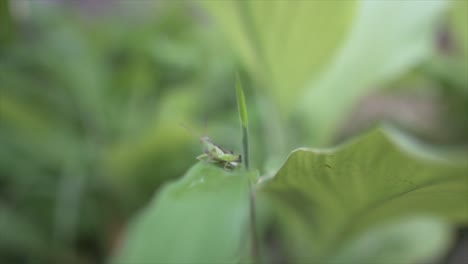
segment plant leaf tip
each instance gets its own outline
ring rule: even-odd
[[[241,121],[243,127],[247,128],[248,124],[248,117],[247,110],[244,93],[242,87],[241,79],[240,78],[238,74],[236,77],[236,91],[239,113]]]

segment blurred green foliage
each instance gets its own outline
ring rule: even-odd
[[[110,13],[90,14],[76,7],[50,3],[23,2],[27,16],[15,24],[16,37],[2,45],[0,67],[0,145],[0,194],[1,230],[9,231],[0,235],[0,259],[15,261],[84,261],[102,258],[127,217],[146,200],[163,181],[183,174],[198,152],[197,139],[180,127],[181,123],[201,128],[203,116],[210,120],[210,126],[230,115],[226,106],[236,107],[229,94],[223,91],[231,87],[225,84],[233,78],[234,66],[233,58],[210,28],[201,23],[193,24],[194,8],[190,4],[153,3],[125,6],[110,6]],[[141,16],[141,8],[147,8],[147,16]],[[124,14],[124,20],[114,15],[120,12]]]

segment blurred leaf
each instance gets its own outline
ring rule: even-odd
[[[349,243],[333,257],[331,263],[341,264],[344,263],[351,264],[374,263],[384,264],[385,263],[431,263],[434,257],[439,257],[444,253],[451,241],[451,231],[450,227],[442,222],[429,218],[420,217],[408,218],[404,218],[394,223],[380,225],[366,232],[355,240]]]
[[[442,155],[435,155],[395,131],[386,133],[376,130],[367,134],[353,143],[339,149],[324,151],[301,149],[294,151],[273,179],[265,183],[260,193],[271,200],[282,224],[285,241],[296,260],[307,261],[328,260],[335,250],[355,236],[380,223],[409,214],[425,214],[434,215],[453,222],[464,223],[468,221],[467,199],[468,191],[468,158],[462,156],[458,162],[445,160]],[[398,146],[405,146],[404,150]]]
[[[121,185],[128,187],[134,184],[136,188],[129,188],[133,191],[137,190],[141,193],[153,193],[155,187],[169,178],[182,174],[192,162],[196,154],[191,148],[187,148],[190,142],[196,143],[197,139],[183,128],[179,124],[187,124],[188,120],[192,120],[198,106],[196,90],[189,87],[174,87],[150,109],[142,112],[141,104],[135,105],[135,109],[128,117],[119,120],[121,126],[125,126],[131,131],[123,136],[110,147],[105,156],[105,165],[113,181],[120,181]],[[144,113],[149,115],[145,118],[140,118]],[[157,174],[154,173],[154,168],[158,168]]]
[[[5,93],[1,96],[0,113],[0,117],[1,121],[6,123],[17,131],[22,131],[23,133],[27,133],[32,137],[36,137],[45,136],[43,135],[49,133],[50,126],[47,119],[43,117],[45,116],[37,109],[33,109],[28,105],[11,98]],[[40,138],[36,138],[37,140]]]
[[[463,92],[468,92],[468,20],[468,1],[452,1],[452,8],[450,16],[450,25],[454,36],[456,52],[448,61],[440,66],[439,72],[444,73],[448,80],[454,82],[456,88],[457,88]],[[442,69],[445,65],[445,71]]]
[[[452,2],[451,19],[451,24],[455,38],[457,46],[467,59],[468,55],[468,1],[464,0],[456,0]]]
[[[67,134],[71,132],[62,124],[55,122],[40,108],[23,101],[8,96],[8,93],[3,93],[1,98],[0,109],[0,140],[5,148],[9,147],[13,147],[22,152],[21,159],[21,163],[24,163],[25,155],[32,159],[27,162],[31,165],[37,163],[61,164],[66,158],[70,148],[76,144],[75,139],[73,134]],[[15,151],[9,150],[12,159],[18,159],[18,155]],[[0,160],[2,155],[0,153]]]
[[[312,140],[311,144],[321,144],[329,142],[335,135],[336,128],[345,114],[359,98],[386,81],[389,81],[399,76],[425,59],[431,54],[433,42],[434,24],[448,5],[446,1],[361,1],[359,7],[354,24],[346,41],[322,76],[309,86],[306,94],[300,99],[299,108],[301,113],[306,117],[309,136]]]
[[[275,99],[281,109],[290,109],[304,87],[305,83],[325,65],[340,44],[346,33],[354,12],[355,0],[348,1],[201,1],[216,20],[232,45],[239,53],[247,67],[271,89]]]
[[[467,94],[468,92],[468,74],[466,74],[468,71],[468,60],[458,55],[452,56],[448,56],[441,55],[437,56],[434,56],[422,69],[433,78],[437,78],[441,82],[447,86],[455,89],[453,90],[460,92],[460,95]]]
[[[0,54],[3,52],[3,48],[4,44],[9,42],[13,36],[14,30],[13,20],[11,15],[10,8],[9,0],[0,0]]]
[[[211,165],[200,163],[188,171],[184,178],[167,186],[157,195],[154,200],[130,226],[121,250],[116,258],[114,263],[233,263],[238,261],[242,246],[242,241],[248,217],[248,183],[246,174],[227,172]]]
[[[139,191],[147,190],[152,192],[156,185],[170,177],[177,176],[172,173],[177,172],[183,173],[184,168],[183,164],[187,164],[188,160],[188,155],[193,154],[192,151],[185,148],[192,138],[176,123],[163,122],[165,123],[159,123],[154,127],[138,137],[132,140],[122,141],[109,149],[106,156],[105,165],[109,172],[109,176],[113,177],[113,181],[122,181],[125,186],[132,182],[139,185]],[[169,171],[173,172],[170,174],[164,174]],[[194,160],[193,155],[189,160]],[[156,175],[153,171],[157,168]],[[138,184],[140,180],[142,184]]]
[[[29,253],[45,250],[44,246],[45,242],[43,238],[43,234],[29,221],[26,221],[18,215],[12,210],[0,204],[0,250],[6,249],[13,250],[21,249]]]

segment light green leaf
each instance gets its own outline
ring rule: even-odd
[[[213,17],[233,47],[238,53],[250,71],[269,88],[279,106],[283,109],[290,109],[294,102],[304,88],[305,83],[323,67],[331,57],[345,36],[353,17],[356,0],[342,1],[207,1],[201,1]]]
[[[403,137],[394,131],[385,133],[377,129],[350,144],[338,149],[323,151],[308,149],[300,149],[293,152],[276,175],[262,186],[259,191],[267,201],[271,202],[281,222],[285,241],[296,260],[307,261],[328,260],[335,250],[343,245],[357,235],[371,227],[399,217],[411,214],[424,214],[436,216],[451,222],[468,223],[468,161],[466,157],[456,162],[451,162],[439,156],[422,153],[422,149],[415,144],[404,143],[407,147],[403,150],[396,142],[401,142]]]
[[[435,25],[436,20],[441,17],[447,6],[448,1],[360,1],[359,9],[353,26],[345,42],[321,77],[310,84],[305,95],[300,98],[299,110],[306,118],[310,137],[314,145],[329,142],[335,135],[336,128],[346,114],[353,106],[358,99],[373,89],[381,87],[383,83],[393,80],[429,57],[432,53]]]
[[[242,127],[247,128],[248,126],[248,119],[247,108],[244,94],[241,81],[239,76],[237,76],[236,79],[236,95],[238,107],[239,114]]]
[[[125,179],[125,182],[138,180],[142,177],[134,177],[135,173],[143,175],[147,173],[143,171],[149,171],[156,166],[162,171],[174,171],[181,172],[174,175],[183,174],[186,168],[181,168],[180,163],[190,164],[187,159],[193,160],[193,154],[187,147],[187,143],[196,141],[196,138],[180,126],[181,123],[188,122],[196,111],[195,90],[191,90],[180,87],[185,89],[174,89],[158,103],[156,107],[144,113],[149,115],[144,119],[137,119],[144,115],[141,109],[135,111],[126,119],[119,119],[120,125],[128,127],[130,131],[135,130],[138,132],[129,133],[116,142],[109,150],[105,157],[106,167],[110,172],[108,176]],[[159,175],[155,178],[153,174],[152,179],[158,178],[161,181],[172,175]]]
[[[457,1],[452,1],[451,20],[451,25],[454,35],[457,47],[465,56],[465,58],[468,57],[468,1],[459,0]],[[466,59],[465,62],[466,64]]]
[[[331,263],[340,264],[344,263],[351,264],[374,263],[384,264],[405,263],[429,263],[435,257],[439,257],[444,254],[451,242],[451,230],[448,225],[440,221],[434,219],[422,217],[415,217],[411,218],[405,218],[395,223],[380,225],[376,228],[372,228],[340,250],[338,254],[332,257]]]
[[[156,196],[154,200],[130,226],[121,249],[114,262],[121,263],[235,263],[246,249],[243,245],[243,240],[247,226],[249,207],[248,199],[249,195],[248,178],[245,174],[226,171],[208,164],[198,164],[188,171],[184,178],[167,186]]]
[[[441,58],[441,63],[445,63],[440,66],[439,72],[447,76],[449,80],[455,81],[456,86],[462,91],[468,92],[468,20],[468,1],[452,1],[452,7],[450,15],[450,24],[454,40],[454,44],[456,51],[451,58],[443,60]]]

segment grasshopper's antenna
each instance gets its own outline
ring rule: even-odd
[[[203,134],[206,135],[207,125],[207,118],[205,115],[204,119],[204,123]]]
[[[187,126],[182,123],[179,123],[179,127],[180,126],[190,133],[193,136],[200,138],[202,136],[196,133],[195,132],[193,129],[191,129]]]

